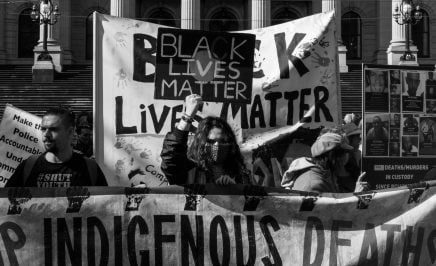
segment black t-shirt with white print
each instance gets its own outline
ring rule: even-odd
[[[23,178],[24,168],[26,164],[25,161],[18,166],[16,170],[7,183],[5,187],[43,187],[47,188],[56,187],[87,186],[92,186],[91,178],[88,172],[88,168],[84,158],[79,154],[74,152],[71,159],[63,163],[52,163],[47,161],[44,154],[38,157],[30,174],[24,185],[23,182]],[[107,186],[106,180],[101,170],[97,164],[97,178],[95,186]]]

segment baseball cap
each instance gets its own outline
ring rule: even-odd
[[[326,133],[322,135],[318,137],[318,138],[313,145],[312,144],[311,151],[312,157],[316,157],[323,154],[336,148],[340,148],[346,150],[351,150],[354,148],[353,147],[347,144],[346,140],[342,135],[335,133]]]
[[[343,125],[342,129],[343,129],[347,137],[355,135],[361,134],[361,130],[358,126],[353,123],[348,123],[344,125]]]

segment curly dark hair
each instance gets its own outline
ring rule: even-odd
[[[222,141],[231,145],[230,151],[223,165],[224,165],[226,173],[235,178],[237,183],[246,183],[247,179],[247,170],[238,144],[237,143],[235,135],[228,123],[223,119],[217,117],[209,116],[202,120],[199,124],[191,144],[188,149],[187,155],[189,159],[193,161],[205,172],[211,172],[210,165],[213,163],[207,153],[205,148],[210,130],[214,128],[218,128],[222,130],[223,137]]]

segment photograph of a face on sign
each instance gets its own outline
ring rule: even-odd
[[[371,112],[389,112],[389,102],[388,98],[389,94],[388,83],[388,70],[365,70],[364,76],[365,78],[365,86],[364,90],[365,98],[365,110]]]
[[[436,117],[431,117],[427,116],[425,117],[420,117],[419,128],[419,155],[436,155]]]
[[[423,112],[423,97],[424,93],[425,81],[424,72],[420,71],[402,71],[402,78],[403,82],[402,87],[402,112]]]
[[[365,141],[365,156],[388,156],[389,130],[390,119],[389,118],[389,114],[383,113],[377,114],[367,114],[365,117],[365,129],[366,134]]]

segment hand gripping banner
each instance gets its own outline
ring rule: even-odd
[[[192,126],[197,126],[198,121],[209,115],[221,117],[227,120],[236,134],[242,150],[248,159],[252,150],[281,135],[289,134],[301,127],[314,129],[338,124],[340,115],[338,96],[338,67],[334,12],[314,15],[290,22],[256,30],[218,34],[214,32],[181,30],[150,23],[95,13],[94,80],[96,157],[111,186],[128,186],[143,183],[150,187],[166,185],[166,180],[160,169],[160,152],[162,148],[163,136],[175,126],[182,114],[184,97],[192,93],[201,94],[206,101]],[[252,164],[252,160],[247,160],[248,165]]]
[[[98,188],[38,189],[20,188],[0,189],[0,236],[1,240],[0,265],[434,265],[436,261],[436,187],[426,182],[412,186],[361,194],[311,194],[272,188],[235,186],[231,188],[208,185],[141,189],[137,188]]]

